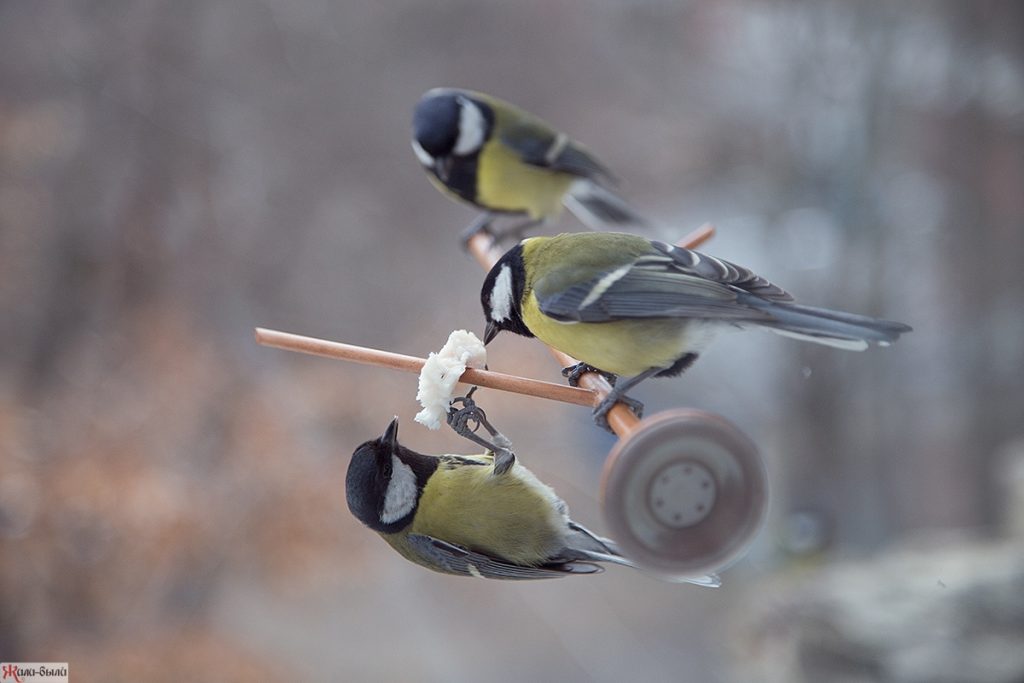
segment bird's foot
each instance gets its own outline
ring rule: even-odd
[[[617,379],[616,375],[602,371],[584,362],[580,362],[575,365],[563,368],[561,372],[570,386],[577,387],[581,376],[588,373],[595,373],[600,375],[606,379],[613,388]]]
[[[494,473],[500,475],[508,471],[515,462],[515,456],[511,448],[511,441],[502,434],[489,422],[483,409],[479,407],[471,397],[477,388],[475,387],[464,397],[457,397],[452,400],[447,416],[447,422],[457,434],[486,448],[495,454]],[[481,426],[490,434],[492,440],[487,440],[476,433]],[[456,407],[457,402],[462,404],[461,408]]]
[[[490,232],[495,244],[500,244],[508,240],[512,240],[516,243],[522,240],[528,231],[542,224],[543,220],[528,219],[507,227],[499,231],[491,229]]]
[[[490,212],[485,212],[472,223],[461,233],[460,240],[463,250],[468,251],[470,242],[479,232],[490,236],[493,246],[499,246],[507,240],[513,240],[518,243],[530,229],[542,224],[543,220],[528,219],[499,230],[492,226],[497,216]]]
[[[593,416],[596,424],[600,427],[613,434],[615,433],[608,422],[607,415],[611,408],[618,403],[622,403],[626,406],[636,415],[637,419],[641,419],[644,411],[644,405],[639,401],[624,395],[617,396],[612,392],[594,409]]]
[[[492,229],[492,224],[496,216],[489,212],[484,212],[468,226],[462,232],[460,236],[460,243],[464,251],[468,252],[470,241],[479,233],[483,233],[491,236],[493,242],[498,244],[498,239]]]

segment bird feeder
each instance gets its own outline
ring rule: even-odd
[[[608,423],[619,439],[604,462],[601,487],[602,510],[611,535],[626,556],[653,573],[668,578],[714,573],[729,565],[745,551],[765,520],[768,496],[765,466],[756,446],[740,430],[719,415],[692,409],[672,409],[639,420],[627,406],[619,402],[607,413]],[[597,373],[583,374],[577,388],[487,370],[467,369],[459,380],[464,383],[594,408],[611,390],[609,382]],[[258,328],[255,337],[262,345],[419,373],[426,359]],[[501,255],[489,236],[480,232],[468,241],[468,249],[484,268],[489,270]],[[694,248],[714,234],[712,226],[704,226],[680,242],[680,246]],[[576,364],[576,360],[551,348],[552,353],[563,368]]]

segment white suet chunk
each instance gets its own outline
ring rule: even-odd
[[[433,430],[438,429],[447,414],[458,380],[467,368],[483,368],[486,363],[486,350],[481,340],[472,333],[465,330],[454,330],[445,345],[437,352],[430,353],[420,373],[416,399],[424,407],[413,419]]]

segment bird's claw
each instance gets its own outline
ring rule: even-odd
[[[446,420],[456,433],[469,439],[469,434],[475,434],[482,425],[490,434],[497,432],[489,422],[483,409],[478,406],[471,397],[477,387],[473,387],[466,396],[453,398],[450,404]],[[461,408],[456,406],[461,403]]]
[[[511,441],[497,430],[488,420],[484,411],[471,398],[477,387],[473,387],[465,397],[457,397],[452,399],[446,419],[447,422],[457,434],[486,448],[495,454],[495,463],[494,468],[495,474],[503,474],[511,468],[515,461],[515,456],[511,448]],[[476,433],[481,426],[490,434],[492,441],[487,440]],[[456,407],[456,403],[462,403],[461,409]]]
[[[530,219],[507,227],[499,231],[489,230],[495,244],[499,245],[503,242],[510,239],[517,243],[522,240],[527,232],[533,228],[543,223],[543,220],[536,220]]]
[[[615,433],[608,422],[607,415],[611,408],[618,403],[622,403],[632,411],[638,419],[642,418],[644,410],[644,405],[639,401],[626,396],[615,397],[609,394],[593,411],[593,415],[596,425],[613,434]]]
[[[495,214],[488,212],[484,212],[460,233],[460,243],[464,251],[468,252],[470,243],[475,236],[480,233],[490,236],[493,243],[497,244],[499,240],[492,228],[492,224],[495,218]]]
[[[577,364],[562,369],[561,374],[566,378],[569,385],[573,387],[578,387],[581,376],[588,373],[595,373],[605,378],[613,388],[614,387],[617,376],[611,373],[605,372],[583,362],[578,362]]]
[[[527,219],[498,231],[492,226],[497,216],[490,212],[484,212],[467,227],[462,232],[460,236],[460,242],[464,251],[468,251],[470,241],[479,233],[484,233],[490,237],[493,245],[500,246],[502,242],[512,239],[517,242],[521,240],[527,231],[543,223],[543,220]]]

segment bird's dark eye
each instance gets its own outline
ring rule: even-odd
[[[377,441],[369,441],[360,446],[354,453],[350,462],[346,477],[346,498],[350,510],[357,519],[371,527],[379,523],[379,513],[384,500],[389,472],[382,472],[378,464],[377,450],[382,448]]]
[[[425,97],[421,100],[414,111],[413,122],[413,132],[415,140],[430,155],[436,158],[447,156],[451,153],[458,139],[459,133],[460,106],[455,95],[443,94]]]

